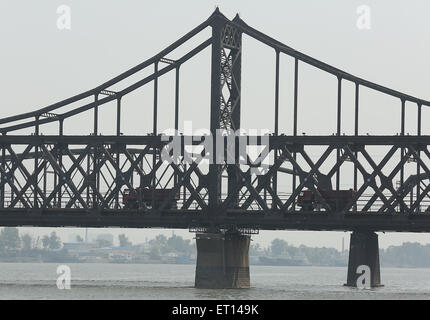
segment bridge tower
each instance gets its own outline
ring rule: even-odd
[[[236,28],[216,8],[212,25],[211,91],[210,130],[213,138],[222,134],[233,135],[240,128],[241,80],[242,33]],[[234,227],[226,229],[221,232],[220,227],[214,224],[204,233],[198,233],[196,237],[197,249],[197,258],[195,286],[199,288],[246,288],[250,287],[249,262],[249,252],[250,236],[241,234]],[[208,214],[212,222],[215,218],[226,214],[219,208],[223,188],[222,177],[227,175],[227,194],[235,193],[234,198],[237,205],[238,193],[236,186],[238,182],[238,177],[234,168],[235,164],[227,164],[223,155],[235,158],[237,164],[238,158],[235,150],[233,155],[227,155],[228,151],[226,146],[221,147],[217,146],[214,139],[213,162],[209,167],[209,207]],[[240,17],[236,16],[233,23]]]

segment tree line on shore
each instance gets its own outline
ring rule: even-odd
[[[306,259],[310,265],[330,266],[331,265],[342,265],[347,263],[348,255],[348,251],[342,252],[334,248],[324,248],[308,247],[303,245],[296,247],[281,239],[274,239],[268,247],[263,247],[258,243],[251,244],[250,249],[250,256],[283,257],[301,257]],[[22,255],[29,254],[36,252],[44,252],[61,251],[63,244],[55,232],[39,237],[33,237],[27,233],[20,235],[18,228],[10,227],[0,228],[0,256]],[[391,246],[385,249],[380,249],[380,258],[382,266],[402,267],[430,267],[430,244],[422,245],[424,244],[407,242],[399,246]],[[168,254],[172,252],[187,255],[196,254],[196,247],[195,242],[173,234],[169,238],[161,234],[148,241],[144,244],[147,251],[152,257],[161,256]],[[134,244],[124,234],[120,234],[118,238],[120,247],[130,247]],[[111,246],[113,244],[103,239],[97,239],[95,244],[99,247]],[[83,242],[82,237],[78,236],[76,242]]]
[[[62,245],[61,239],[57,236],[56,232],[53,232],[49,235],[45,235],[40,240],[40,237],[34,238],[31,235],[27,234],[20,236],[17,228],[7,227],[0,230],[0,253],[3,253],[13,251],[29,251],[38,248],[48,250],[53,250],[60,249]]]

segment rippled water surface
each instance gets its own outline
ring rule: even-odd
[[[381,276],[384,287],[370,290],[360,290],[342,286],[346,279],[346,268],[330,267],[290,267],[268,266],[251,266],[251,289],[231,290],[210,290],[193,288],[195,265],[103,264],[69,264],[72,274],[72,290],[58,290],[56,284],[58,264],[0,263],[0,299],[190,299],[269,299],[273,300],[284,299],[430,299],[430,269],[410,269],[382,268]]]

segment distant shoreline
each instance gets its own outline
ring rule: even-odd
[[[98,262],[68,261],[61,261],[63,260],[55,261],[33,261],[29,260],[13,261],[4,261],[0,260],[0,264],[32,264],[55,264],[59,263],[64,264],[70,263],[77,264],[103,264],[126,265],[139,265],[137,264],[146,265],[154,264],[159,265],[159,264],[166,265],[195,265],[195,261],[188,263],[177,263],[157,261],[145,262],[128,262],[124,263],[114,262],[110,262],[102,261]],[[347,268],[347,265],[284,265],[268,264],[254,263],[250,263],[250,266],[262,266],[285,267],[342,267]],[[381,268],[389,268],[412,269],[429,269],[430,266],[411,266],[389,265],[381,265]]]

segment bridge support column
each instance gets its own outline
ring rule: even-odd
[[[195,281],[195,288],[219,289],[222,288],[250,288],[249,255],[250,236],[235,234],[209,234],[197,234],[196,240],[197,248],[197,259]]]
[[[357,273],[357,268],[362,265],[370,267],[370,287],[376,287],[381,286],[380,273],[378,236],[375,232],[369,231],[354,231],[351,235],[349,256],[347,280],[346,286],[356,287],[358,278],[363,272]]]

